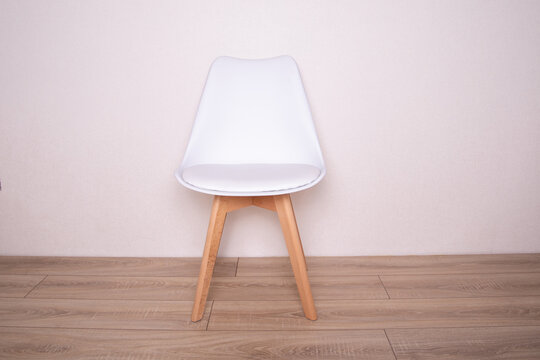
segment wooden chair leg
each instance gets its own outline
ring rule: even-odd
[[[279,218],[288,250],[302,305],[305,317],[311,320],[316,320],[317,316],[307,273],[307,269],[305,259],[292,204],[289,194],[274,196],[275,205]]]
[[[208,293],[211,280],[217,255],[222,234],[227,212],[226,201],[220,196],[215,196],[213,202],[210,220],[200,271],[192,313],[191,320],[194,322],[201,320],[203,316]]]

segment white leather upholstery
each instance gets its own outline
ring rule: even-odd
[[[184,169],[182,176],[184,181],[197,188],[208,191],[217,191],[225,193],[254,193],[282,191],[294,191],[294,189],[307,185],[316,180],[320,174],[320,169],[314,166],[301,164],[203,164],[201,165],[195,165]]]
[[[196,118],[182,164],[176,173],[177,179],[186,187],[201,192],[218,195],[249,196],[285,194],[309,188],[319,182],[325,174],[325,167],[307,100],[297,65],[291,56],[280,56],[275,58],[256,60],[246,60],[220,56],[212,64],[200,102]]]

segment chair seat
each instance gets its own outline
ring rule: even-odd
[[[298,188],[306,185],[318,179],[321,173],[320,169],[312,165],[298,164],[203,164],[184,168],[181,176],[185,182],[201,190],[216,191],[230,193],[251,193],[270,192]]]

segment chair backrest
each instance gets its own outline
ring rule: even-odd
[[[188,145],[181,168],[201,164],[263,164],[272,163],[307,164],[319,167],[323,174],[325,170],[321,152],[308,103],[296,63],[291,56],[280,56],[275,58],[256,60],[247,60],[228,57],[220,57],[215,60],[210,69]]]

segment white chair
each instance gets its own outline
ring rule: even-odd
[[[200,192],[214,195],[214,199],[192,314],[192,322],[202,318],[226,215],[230,211],[253,205],[277,212],[284,235],[305,316],[314,321],[317,317],[311,292],[304,255],[289,194],[312,187],[325,176],[325,167],[309,107],[297,66],[293,58],[287,55],[273,58],[258,60],[247,60],[228,57],[219,57],[212,63],[183,161],[176,173],[177,179],[187,188]]]

